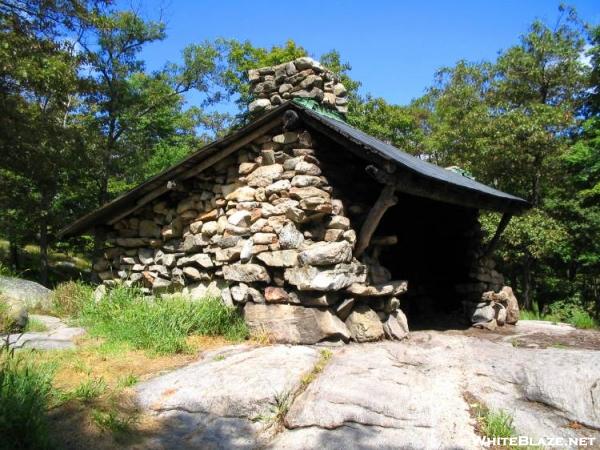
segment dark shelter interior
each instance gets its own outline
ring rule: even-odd
[[[456,292],[456,285],[467,282],[476,243],[473,239],[477,223],[477,210],[462,207],[406,194],[398,194],[399,202],[386,212],[378,228],[378,233],[384,235],[394,235],[398,237],[398,244],[382,247],[379,260],[391,273],[393,279],[408,279],[409,290],[401,299],[402,307],[407,316],[412,329],[424,328],[455,327],[469,324],[463,319],[461,295]]]
[[[469,325],[464,318],[461,295],[456,292],[456,285],[467,282],[470,268],[479,243],[478,210],[433,200],[423,197],[397,192],[398,203],[386,211],[377,227],[373,239],[374,244],[367,249],[365,256],[374,258],[391,273],[391,280],[408,280],[408,291],[400,297],[402,310],[406,313],[411,329],[428,328],[450,328],[465,327]],[[326,149],[317,155],[324,169],[324,174],[335,188],[334,196],[342,198],[355,228],[358,232],[368,212],[375,202],[382,188],[365,170],[368,163],[324,136],[319,139],[328,143],[319,147]],[[374,245],[391,237],[397,237],[397,244]]]

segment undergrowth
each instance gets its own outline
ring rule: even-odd
[[[59,286],[54,295],[55,308],[63,314],[74,316],[80,324],[86,327],[92,336],[104,338],[107,342],[126,343],[137,349],[146,350],[158,354],[167,354],[184,352],[189,349],[185,339],[190,335],[221,336],[234,341],[247,338],[248,330],[243,320],[234,308],[227,307],[219,299],[209,298],[193,302],[183,297],[167,298],[148,298],[138,289],[121,286],[110,290],[101,300],[96,301],[89,286],[74,282]]]
[[[600,328],[598,323],[589,312],[584,309],[579,305],[566,302],[556,302],[550,306],[549,310],[546,312],[524,310],[520,311],[520,319],[525,320],[540,320],[555,323],[564,322],[580,329],[589,329]]]
[[[48,365],[36,365],[4,346],[0,350],[0,428],[2,432],[0,440],[0,449],[48,449],[52,447],[49,437],[46,411],[52,396],[52,388],[53,368]]]

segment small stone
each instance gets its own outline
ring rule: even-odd
[[[280,144],[290,144],[296,142],[298,139],[298,134],[294,132],[285,132],[285,133],[278,135],[274,136],[273,138],[273,142]]]
[[[364,304],[360,304],[354,307],[354,308],[346,319],[345,323],[351,335],[352,339],[358,342],[367,342],[380,340],[384,335],[384,331],[383,326],[376,312]]]
[[[266,265],[272,267],[294,267],[297,263],[298,254],[296,250],[277,250],[279,251],[266,252],[260,253],[255,257]]]
[[[392,312],[389,316],[386,321],[383,322],[383,327],[385,334],[388,339],[395,340],[401,340],[407,337],[409,333],[408,324],[406,317],[402,311],[398,309]]]
[[[265,187],[273,183],[277,179],[279,179],[284,170],[282,164],[273,164],[266,166],[260,166],[247,176],[247,184],[252,187]]]
[[[270,107],[271,105],[270,101],[267,99],[260,99],[260,98],[255,100],[250,103],[248,108],[251,113],[258,112],[262,111]]]
[[[272,244],[276,242],[277,242],[277,235],[273,233],[255,233],[253,236],[253,240],[254,244]]]
[[[240,210],[235,212],[230,216],[228,218],[228,222],[232,225],[239,227],[249,227],[251,223],[251,213],[245,210]]]
[[[141,263],[145,265],[149,265],[154,263],[154,252],[152,249],[146,248],[140,248],[138,251],[138,257]]]
[[[312,175],[295,175],[291,181],[291,186],[301,188],[305,187],[314,186],[316,187],[321,185],[323,181],[319,177]]]
[[[226,200],[231,201],[243,202],[248,201],[253,201],[255,198],[256,190],[251,187],[247,186],[243,186],[237,188],[226,196]]]
[[[327,227],[333,229],[347,230],[350,226],[350,219],[346,217],[338,215],[332,215],[327,223]]]
[[[197,222],[192,222],[190,225],[190,231],[192,234],[196,234],[200,232],[201,232],[202,226],[203,226],[203,222],[201,221],[195,221]]]
[[[240,261],[244,263],[249,261],[251,258],[253,254],[253,239],[248,239],[243,242],[243,243],[241,247],[240,254]]]
[[[237,303],[245,303],[248,299],[249,294],[248,291],[248,286],[244,283],[239,283],[241,284],[231,286],[230,290],[233,301]]]
[[[185,276],[191,280],[195,281],[200,280],[204,278],[202,273],[197,269],[194,267],[189,266],[183,268],[183,272]]]
[[[204,268],[210,268],[215,267],[210,256],[206,254],[199,253],[186,257],[180,258],[177,262],[177,266],[186,266],[195,265]]]
[[[345,321],[350,313],[355,303],[355,299],[353,298],[348,298],[344,300],[335,308],[335,310],[337,315],[341,320]]]
[[[279,243],[282,249],[298,249],[304,240],[302,233],[298,230],[294,224],[287,222],[281,229],[279,233]]]
[[[203,213],[198,217],[201,220],[205,222],[212,221],[216,220],[219,214],[218,215],[218,210],[214,209],[213,210]]]
[[[298,163],[303,162],[304,158],[300,156],[298,157],[290,158],[284,161],[283,166],[286,171],[293,171]]]
[[[300,174],[317,176],[321,174],[321,169],[316,165],[315,164],[304,161],[300,161],[294,168],[294,170]]]
[[[345,288],[356,282],[364,282],[366,279],[366,266],[356,263],[346,264],[338,264],[332,268],[327,268],[307,266],[287,268],[284,273],[285,279],[288,283],[294,285],[300,290],[327,291],[337,291]]]
[[[375,285],[369,285],[371,286],[356,283],[348,287],[347,292],[353,295],[358,296],[374,297],[375,296],[397,296],[407,291],[407,281],[391,281],[387,283]]]
[[[166,280],[161,278],[156,278],[152,284],[152,289],[153,293],[157,294],[169,292],[172,284],[170,280]]]
[[[238,264],[240,263],[223,266],[223,276],[225,280],[235,281],[248,283],[249,282],[269,282],[270,278],[265,268],[257,264]]]
[[[161,236],[161,230],[160,226],[153,221],[147,220],[141,220],[139,226],[139,233],[141,237],[152,237],[157,238]]]
[[[288,293],[283,289],[279,287],[269,286],[265,288],[265,293],[264,295],[266,303],[286,303],[288,300]]]
[[[211,222],[207,222],[202,225],[201,230],[202,235],[207,236],[205,237],[210,237],[216,234],[218,230],[218,225],[216,221],[209,221]]]
[[[343,230],[335,229],[328,229],[325,234],[323,239],[327,242],[333,242],[341,240],[343,236]]]
[[[265,192],[266,190],[266,195],[269,196],[273,194],[277,194],[283,191],[290,189],[291,185],[290,181],[288,180],[283,179],[271,184],[266,187]]]
[[[188,197],[178,203],[176,211],[178,215],[179,214],[183,213],[183,212],[191,209],[195,209],[195,199],[192,197]]]
[[[337,96],[345,96],[347,92],[345,87],[342,83],[338,83],[334,85],[333,89],[333,93]]]
[[[307,248],[298,255],[298,261],[303,265],[311,265],[315,266],[332,265],[340,263],[349,263],[352,259],[352,247],[345,241],[339,242],[319,242],[314,244]]]
[[[258,164],[254,162],[244,162],[240,164],[238,172],[241,175],[246,175],[250,173],[258,167]]]
[[[182,247],[183,252],[187,253],[191,253],[196,252],[200,250],[209,243],[199,234],[197,235],[188,235],[184,240]]]
[[[275,155],[273,150],[269,149],[267,150],[263,150],[261,151],[262,161],[262,165],[271,165],[275,163]]]
[[[299,208],[294,207],[289,209],[286,212],[286,217],[292,221],[296,223],[304,223],[307,219],[306,213],[301,209]]]

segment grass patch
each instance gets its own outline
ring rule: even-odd
[[[520,311],[520,320],[540,320],[555,323],[567,323],[579,329],[595,329],[599,328],[598,322],[585,310],[578,308],[570,308],[569,310],[565,311],[550,313],[541,313],[537,311],[532,311],[524,310]]]
[[[592,329],[599,328],[598,322],[588,313],[585,311],[574,311],[570,318],[569,318],[568,322],[577,328],[582,329]]]
[[[0,350],[0,429],[2,433],[0,440],[0,449],[48,449],[52,447],[49,437],[46,411],[51,399],[53,370],[52,366],[35,364],[3,346]]]
[[[35,318],[29,317],[26,327],[24,328],[24,332],[43,332],[48,331],[48,328],[45,323]]]
[[[333,355],[332,351],[328,349],[322,349],[320,352],[319,359],[313,368],[310,372],[304,375],[301,381],[301,391],[305,390],[308,385],[313,382],[317,375],[321,373]]]
[[[92,286],[79,282],[69,281],[59,285],[53,290],[52,295],[53,312],[60,317],[77,317],[88,303],[93,300],[93,290]]]
[[[95,409],[91,413],[91,417],[94,424],[95,424],[103,431],[112,433],[118,436],[126,433],[132,431],[133,428],[137,421],[137,417],[134,415],[125,415],[114,409],[108,411],[104,411]]]
[[[103,337],[108,341],[126,343],[137,349],[147,350],[157,354],[169,354],[190,351],[186,341],[187,336],[194,334],[208,336],[223,336],[227,339],[235,341],[245,339],[248,334],[247,327],[235,309],[226,307],[219,299],[207,299],[193,303],[184,298],[154,299],[144,298],[139,290],[133,288],[119,287],[112,290],[99,303],[89,299],[84,303],[79,315],[81,323],[88,328],[92,335]]]

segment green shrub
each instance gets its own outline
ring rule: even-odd
[[[557,301],[551,304],[548,309],[542,313],[538,311],[528,311],[524,310],[520,311],[520,319],[525,320],[541,320],[553,322],[561,322],[568,323],[578,328],[586,329],[589,328],[598,328],[598,323],[586,309],[585,310],[579,298],[572,298],[567,300]]]
[[[92,334],[103,337],[111,341],[127,343],[138,349],[144,349],[160,354],[176,353],[187,350],[186,337],[191,334],[210,335],[222,335],[230,339],[239,340],[247,336],[247,329],[242,319],[234,309],[226,307],[219,299],[207,299],[193,303],[183,298],[162,298],[152,299],[144,298],[142,293],[134,288],[118,287],[109,291],[100,303],[89,300],[85,302],[80,314],[80,319],[83,325],[89,328]]]
[[[570,318],[569,318],[568,322],[577,328],[584,329],[589,329],[598,328],[598,324],[594,318],[586,311],[578,310],[580,311],[574,311]]]
[[[0,440],[0,449],[46,449],[51,447],[48,435],[48,428],[46,412],[51,395],[53,371],[49,366],[37,366],[15,354],[15,352],[4,347],[0,351],[0,430],[2,430]]]
[[[53,290],[52,297],[52,302],[55,313],[60,316],[75,316],[79,314],[83,308],[89,301],[93,301],[93,287],[81,282],[68,281],[59,285]]]
[[[494,411],[486,410],[480,417],[480,422],[482,426],[482,431],[484,435],[490,438],[508,438],[514,435],[515,431],[513,425],[513,419],[511,415],[504,411]]]

